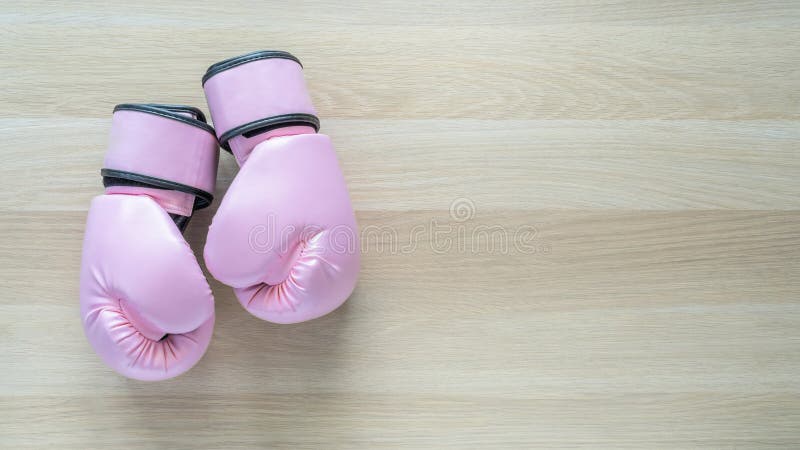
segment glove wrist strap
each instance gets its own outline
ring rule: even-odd
[[[193,210],[205,208],[212,203],[218,160],[218,149],[213,128],[206,123],[204,114],[196,108],[178,105],[134,104],[122,104],[115,107],[112,122],[110,143],[101,174],[108,193],[142,194],[151,196],[170,213],[190,217]]]
[[[293,134],[316,133],[319,128],[319,121],[311,101],[302,72],[302,66],[297,58],[287,52],[277,51],[259,51],[228,59],[212,65],[203,77],[203,85],[220,144],[223,148],[234,153],[241,162],[257,144],[272,137]],[[237,146],[238,152],[232,149]]]

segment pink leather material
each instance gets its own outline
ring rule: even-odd
[[[112,121],[111,140],[105,162],[106,168],[122,172],[110,176],[114,181],[129,171],[137,175],[128,181],[136,183],[146,182],[142,175],[161,179],[163,189],[139,185],[108,185],[106,194],[93,199],[87,219],[80,272],[80,308],[85,334],[98,355],[117,372],[131,378],[152,381],[174,377],[188,370],[202,357],[210,342],[214,324],[214,300],[209,286],[196,258],[169,213],[190,217],[196,203],[195,190],[214,191],[218,153],[215,136],[211,130],[189,124],[170,116],[171,110],[155,108],[150,105],[118,105],[124,107],[141,107],[153,109],[154,113],[121,109],[116,110]],[[172,183],[190,186],[191,193],[180,191],[184,187]]]
[[[296,61],[280,58],[270,58],[257,60],[228,69],[213,76],[204,83],[204,89],[212,118],[218,137],[236,127],[258,120],[281,115],[301,113],[316,115],[303,75],[301,66]],[[261,141],[269,136],[260,136]]]
[[[213,134],[205,130],[179,121],[140,111],[120,110],[113,114],[109,148],[106,154],[104,165],[105,168],[141,174],[187,185],[208,192],[214,192],[219,153],[216,139]]]
[[[214,322],[214,304],[211,290],[190,248],[167,213],[152,198],[141,195],[113,194],[93,198],[87,220],[80,275],[80,295],[81,315],[86,336],[95,350],[108,365],[125,376],[142,380],[159,380],[177,376],[192,367],[203,355],[210,341]]]
[[[154,200],[169,213],[176,214],[188,217],[192,216],[195,197],[191,194],[172,190],[141,187],[137,186],[108,186],[104,193],[108,194],[146,195]]]
[[[308,134],[317,132],[312,126],[288,126],[279,128],[248,138],[242,135],[230,139],[229,143],[232,153],[235,157],[239,166],[243,165],[249,156],[250,152],[254,149],[257,144],[274,137],[285,136],[289,136],[299,134]]]
[[[241,304],[257,317],[277,323],[294,323],[312,319],[331,312],[343,303],[354,289],[359,271],[359,254],[358,229],[344,180],[330,138],[321,134],[304,134],[293,136],[274,137],[259,144],[252,151],[225,195],[210,227],[204,253],[207,268],[219,280],[233,287]]]

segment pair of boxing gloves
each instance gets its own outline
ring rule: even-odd
[[[253,315],[273,323],[295,323],[313,319],[333,311],[349,297],[355,286],[359,269],[358,234],[349,195],[329,137],[318,133],[319,123],[307,91],[300,62],[288,52],[259,51],[212,64],[202,81],[216,133],[197,108],[176,105],[122,104],[114,109],[109,146],[101,173],[106,192],[92,200],[87,219],[80,276],[80,307],[86,337],[107,365],[127,377],[144,380],[168,379],[187,371],[203,356],[211,339],[215,319],[213,294],[194,254],[182,235],[194,211],[212,204],[220,146],[233,154],[240,168],[211,222],[203,254],[208,271],[218,280],[232,287],[240,303]]]

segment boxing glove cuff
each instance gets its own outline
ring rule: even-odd
[[[182,214],[208,206],[213,199],[219,153],[213,128],[205,122],[205,117],[200,110],[188,106],[145,104],[120,104],[115,107],[112,122],[109,147],[101,172],[108,193],[142,194],[151,196],[171,213]]]
[[[319,122],[305,83],[300,62],[296,57],[284,51],[257,51],[225,60],[210,66],[203,78],[203,86],[221,147],[235,154],[241,164],[253,147],[271,137],[298,134],[313,133],[319,130]],[[230,142],[236,138],[236,143]]]

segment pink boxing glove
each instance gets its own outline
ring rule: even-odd
[[[277,51],[260,51],[229,59],[211,66],[202,79],[210,110],[222,147],[232,152],[240,166],[240,170],[224,197],[210,227],[204,253],[207,267],[215,278],[233,287],[240,303],[253,315],[272,322],[293,323],[314,319],[335,310],[349,297],[355,286],[359,269],[359,247],[357,225],[343,176],[329,137],[316,133],[319,123],[306,88],[299,61],[289,53]]]
[[[95,350],[107,364],[122,375],[141,380],[160,380],[174,377],[188,370],[201,358],[209,344],[214,324],[214,302],[211,290],[190,247],[181,234],[194,210],[208,206],[212,200],[219,153],[214,132],[198,109],[182,106],[143,104],[122,104],[114,108],[109,147],[102,172],[106,193],[92,200],[87,220],[80,273],[80,296],[81,316],[86,336]]]

